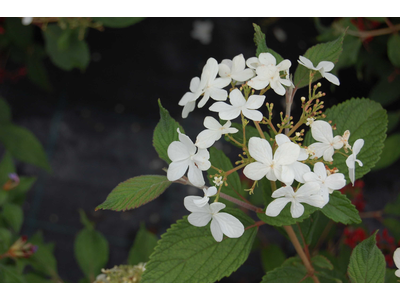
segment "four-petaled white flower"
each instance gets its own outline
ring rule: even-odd
[[[305,148],[300,148],[300,151],[299,156],[296,160],[296,161],[289,165],[286,166],[292,170],[294,174],[294,178],[297,182],[304,183],[303,175],[311,171],[308,165],[305,164],[300,161],[308,160],[308,156],[309,156]],[[280,146],[284,144],[285,143],[292,143],[288,136],[287,136],[283,134],[279,134],[275,137],[277,145]],[[293,182],[293,180],[289,182],[284,182],[290,186]]]
[[[266,215],[273,217],[277,216],[290,201],[291,203],[290,211],[293,218],[299,218],[304,212],[304,206],[300,203],[305,203],[315,207],[322,208],[326,203],[323,198],[320,194],[320,185],[314,182],[310,182],[303,185],[295,192],[291,186],[282,187],[278,189],[272,193],[272,197],[277,199],[273,200],[267,207],[266,211]]]
[[[223,134],[235,133],[238,132],[238,129],[230,127],[232,122],[228,121],[222,126],[215,118],[209,116],[204,119],[204,125],[207,129],[204,130],[198,134],[195,145],[198,147],[203,149],[211,147],[215,141],[219,140]]]
[[[171,160],[167,173],[168,180],[173,181],[177,180],[183,176],[188,168],[188,180],[194,185],[200,187],[204,185],[205,183],[202,172],[208,170],[212,164],[209,161],[210,156],[208,151],[205,149],[198,149],[196,154],[197,147],[193,143],[188,136],[182,134],[178,127],[179,139],[181,141],[175,141],[170,144],[167,150],[168,156]]]
[[[217,188],[213,186],[212,186],[208,188],[205,187],[203,190],[204,194],[204,197],[196,196],[189,196],[185,197],[185,200],[188,199],[193,202],[196,206],[201,207],[202,207],[208,203],[210,197],[216,195],[217,191]]]
[[[269,85],[277,94],[282,96],[287,92],[283,85],[291,87],[292,83],[289,79],[289,69],[291,66],[290,60],[285,59],[277,65],[275,57],[269,53],[261,53],[258,58],[254,57],[248,59],[246,63],[250,68],[255,69],[257,75],[249,81],[248,80],[248,85],[256,90],[260,90],[265,88]],[[281,78],[280,72],[286,72],[285,78]]]
[[[250,156],[254,158],[256,162],[251,163],[244,168],[243,172],[246,177],[252,180],[259,180],[266,176],[268,180],[274,181],[278,180],[284,182],[284,183],[293,182],[295,175],[294,171],[289,165],[293,164],[298,158],[300,154],[300,147],[296,144],[291,142],[289,143],[284,143],[278,147],[273,155],[271,146],[267,140],[256,137],[251,137],[248,146]]]
[[[400,248],[398,248],[394,251],[393,258],[394,262],[396,266],[399,269],[395,271],[395,275],[398,277],[400,277]]]
[[[224,120],[232,120],[239,116],[241,111],[246,118],[255,121],[261,121],[264,115],[256,109],[261,107],[266,97],[262,95],[251,95],[246,101],[239,89],[235,89],[230,92],[229,96],[231,105],[223,102],[217,102],[210,106],[210,111],[217,112],[219,113],[219,117]]]
[[[305,182],[317,182],[320,186],[320,192],[326,204],[329,200],[329,194],[332,194],[334,190],[339,190],[346,185],[346,181],[344,175],[340,173],[331,174],[328,176],[325,166],[322,162],[317,162],[314,166],[314,172],[308,172],[303,175]]]
[[[339,86],[340,84],[339,79],[334,75],[327,72],[330,72],[334,67],[334,63],[327,61],[322,61],[318,63],[317,67],[314,67],[313,63],[307,58],[302,56],[299,56],[299,58],[298,62],[302,65],[309,69],[314,70],[320,72],[321,76],[325,78],[332,83]]]
[[[222,176],[215,176],[213,182],[216,186],[219,186],[223,184]]]
[[[333,133],[331,125],[327,121],[317,120],[310,125],[313,138],[319,142],[314,143],[309,146],[315,153],[315,157],[319,158],[322,156],[325,161],[333,161],[332,157],[334,153],[334,149],[339,149],[343,147],[342,137],[338,135],[333,138]]]
[[[245,69],[246,66],[245,61],[243,54],[241,54],[234,57],[233,60],[228,59],[224,59],[219,65],[219,76],[223,78],[227,77],[232,79],[233,80],[238,82],[242,82],[246,81],[251,78],[255,75],[254,71],[251,69]]]
[[[355,162],[357,162],[362,168],[363,164],[359,159],[356,158],[356,157],[360,151],[364,144],[364,140],[362,139],[357,139],[353,145],[352,149],[353,153],[346,159],[346,164],[349,170],[349,177],[352,184],[354,187],[355,175]]]
[[[243,235],[244,231],[244,227],[242,223],[235,217],[227,213],[219,212],[220,210],[225,208],[227,206],[225,204],[218,202],[210,204],[206,203],[203,207],[199,207],[194,203],[192,199],[186,197],[184,200],[184,204],[185,208],[191,212],[187,219],[190,224],[197,227],[202,227],[207,225],[211,221],[210,229],[213,237],[217,242],[221,242],[224,234],[230,238],[237,238]]]
[[[315,119],[311,117],[309,118],[307,118],[306,126],[307,124],[307,126],[311,126],[311,125],[314,121]]]

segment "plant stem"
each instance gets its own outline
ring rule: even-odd
[[[399,31],[400,29],[400,24],[397,24],[390,27],[385,28],[381,29],[372,30],[368,31],[359,31],[347,30],[347,34],[354,36],[359,37],[362,39],[365,39],[371,37],[389,34],[395,33]]]
[[[220,193],[220,197],[231,202],[257,213],[261,213],[263,212],[262,208],[257,207],[249,203],[245,202],[223,193]]]
[[[314,273],[315,271],[311,263],[307,257],[301,246],[301,245],[292,227],[287,225],[283,226],[296,250],[306,268],[308,272],[308,276],[312,278],[315,283],[319,283],[320,281],[319,280]]]
[[[266,139],[264,134],[260,126],[258,121],[254,121],[254,123],[261,137],[261,138]]]

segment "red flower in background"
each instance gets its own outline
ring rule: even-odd
[[[358,228],[354,229],[350,227],[346,227],[344,230],[343,235],[344,233],[345,237],[344,243],[352,248],[355,248],[356,245],[367,238],[367,235],[364,229],[362,228]]]
[[[351,184],[346,185],[343,189],[340,190],[342,194],[346,195],[352,202],[352,204],[356,206],[357,210],[361,212],[364,211],[365,205],[365,201],[363,192],[364,182],[361,180],[356,180],[354,184],[354,187],[351,186]]]
[[[377,237],[376,235],[378,249],[379,248],[381,250],[385,257],[386,262],[389,268],[394,266],[393,255],[393,254],[396,249],[396,245],[395,240],[392,236],[390,236],[387,229],[385,228],[382,232],[382,233],[378,232]]]

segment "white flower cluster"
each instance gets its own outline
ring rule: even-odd
[[[258,123],[263,120],[263,114],[259,111],[265,100],[265,95],[243,95],[240,89],[234,87],[245,82],[253,89],[262,90],[269,87],[279,95],[285,95],[287,87],[294,85],[289,79],[290,61],[286,59],[277,64],[274,56],[269,53],[261,53],[258,58],[253,56],[246,61],[241,53],[231,60],[225,59],[219,65],[214,58],[209,58],[200,77],[194,77],[190,83],[190,91],[185,94],[179,102],[179,106],[183,106],[182,117],[186,118],[195,108],[197,100],[202,96],[198,104],[199,108],[203,107],[210,98],[216,101],[208,109],[213,112],[217,112],[220,119],[228,121],[223,125],[210,115],[204,119],[205,130],[199,133],[195,143],[178,129],[179,141],[172,142],[168,148],[168,155],[171,161],[166,175],[170,181],[178,180],[187,172],[188,179],[193,185],[203,189],[205,197],[189,196],[184,199],[184,205],[191,213],[188,218],[189,223],[198,227],[206,226],[211,220],[211,232],[216,241],[221,241],[224,234],[231,238],[240,237],[244,231],[244,227],[238,219],[226,213],[218,212],[226,206],[220,202],[209,203],[209,198],[219,193],[216,187],[206,188],[202,172],[208,170],[211,166],[208,149],[224,135],[238,133],[237,129],[231,127],[231,120],[241,116]],[[247,164],[243,171],[244,175],[251,180],[259,180],[265,177],[271,181],[281,181],[284,186],[273,192],[272,197],[276,199],[269,204],[266,210],[267,216],[277,216],[290,201],[292,218],[299,218],[304,213],[304,203],[321,208],[329,202],[329,194],[344,187],[346,183],[344,175],[330,170],[320,161],[315,163],[315,159],[323,158],[325,162],[332,162],[334,152],[341,148],[352,149],[348,142],[351,133],[347,130],[343,135],[333,137],[332,128],[329,123],[309,117],[307,121],[313,137],[317,142],[307,147],[301,147],[284,134],[277,134],[272,144],[265,139],[254,137],[249,139],[247,156],[256,160]],[[327,73],[335,66],[330,62],[320,62],[316,68],[307,58],[301,57],[299,63],[312,70],[320,72],[323,77],[335,84],[339,85],[339,81],[334,75]],[[346,162],[349,169],[349,176],[353,184],[355,179],[355,162],[362,166],[361,161],[356,158],[364,142],[361,138],[354,143],[352,151]],[[217,187],[224,183],[222,177],[215,177],[214,182]],[[226,103],[228,92],[224,89],[232,83],[232,89],[228,96],[230,104]],[[305,161],[315,165],[313,173]],[[296,181],[300,185],[293,189],[292,184]]]

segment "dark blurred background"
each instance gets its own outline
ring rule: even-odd
[[[47,173],[29,164],[17,163],[18,175],[39,176],[23,207],[25,216],[22,233],[30,236],[39,229],[43,232],[45,241],[54,242],[59,274],[64,281],[78,282],[83,276],[74,258],[73,247],[74,238],[81,227],[78,210],[82,208],[110,243],[110,256],[107,267],[125,263],[131,246],[141,222],[151,231],[160,236],[173,223],[188,213],[183,206],[183,197],[197,192],[185,186],[173,185],[157,199],[135,210],[123,212],[95,211],[95,207],[103,202],[114,187],[119,183],[135,176],[149,174],[163,174],[162,168],[167,166],[158,156],[152,145],[152,133],[159,119],[157,99],[161,99],[162,104],[183,127],[193,141],[202,128],[207,109],[197,109],[186,119],[181,118],[180,98],[189,90],[189,84],[192,77],[199,76],[207,58],[214,57],[218,62],[242,53],[246,59],[255,56],[254,33],[252,23],[257,23],[266,34],[267,45],[287,59],[291,59],[294,73],[298,57],[316,42],[317,30],[312,18],[147,18],[136,24],[125,28],[107,28],[103,31],[92,29],[88,31],[86,39],[90,49],[91,60],[85,71],[77,70],[65,71],[57,67],[48,59],[44,60],[52,88],[51,92],[43,91],[25,77],[15,81],[5,80],[0,85],[0,96],[7,100],[12,109],[12,116],[15,123],[31,130],[43,145],[52,168],[52,173]],[[365,177],[367,204],[372,211],[376,200],[386,202],[399,194],[397,166],[371,173]],[[339,72],[341,84],[338,88],[326,88],[327,96],[323,99],[328,107],[354,97],[368,97],[371,86],[358,80],[354,69],[350,68]],[[233,274],[232,282],[258,282],[263,275],[258,254],[252,254],[246,264]],[[210,43],[193,38],[194,23],[200,21],[212,26]],[[274,229],[260,227],[267,240],[273,240],[280,236]],[[267,100],[277,102],[276,109],[280,109],[281,99],[277,96]],[[236,154],[228,145],[220,143],[226,152]],[[329,26],[334,18],[320,19],[324,25]],[[41,40],[40,28],[35,27],[35,39]],[[294,253],[293,249],[287,247],[286,252]],[[322,81],[323,85],[328,86],[328,81]]]

